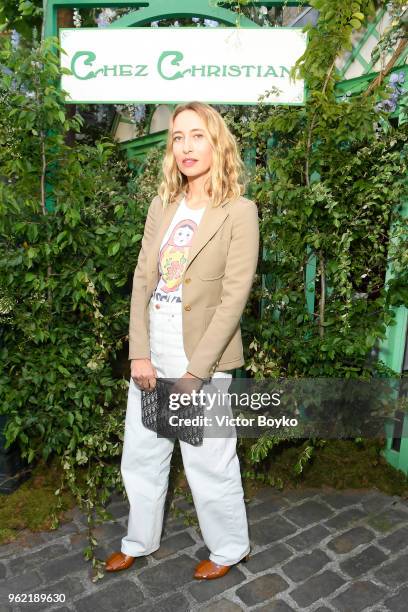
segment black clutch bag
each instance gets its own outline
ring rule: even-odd
[[[204,426],[203,423],[204,411],[201,402],[197,404],[190,403],[186,406],[178,403],[176,411],[169,407],[169,398],[176,379],[162,379],[157,378],[155,388],[151,391],[141,391],[142,418],[142,422],[145,427],[155,432],[162,437],[173,438],[177,438],[194,446],[202,445],[203,441]],[[194,419],[194,425],[185,425],[183,421],[179,421],[179,419]],[[171,424],[169,418],[173,416],[179,417],[175,420],[176,424]]]

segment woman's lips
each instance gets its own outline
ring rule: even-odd
[[[189,167],[193,166],[197,161],[198,160],[192,159],[186,159],[182,162],[185,166]]]

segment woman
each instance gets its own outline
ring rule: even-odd
[[[207,104],[193,102],[177,106],[170,120],[167,147],[163,163],[163,181],[149,208],[140,252],[134,275],[129,328],[129,355],[131,371],[121,471],[130,504],[127,536],[122,539],[121,552],[113,553],[106,561],[107,572],[130,568],[135,557],[148,555],[159,548],[170,464],[174,440],[160,437],[143,426],[141,419],[141,390],[153,390],[157,377],[187,379],[194,384],[210,379],[228,388],[232,377],[231,370],[244,364],[240,327],[240,319],[250,292],[258,260],[259,238],[257,206],[243,196],[243,167],[235,140],[219,113]],[[234,429],[225,437],[204,437],[202,447],[180,441],[184,468],[194,501],[203,538],[210,552],[209,559],[199,562],[193,576],[198,579],[213,579],[225,575],[232,565],[248,558],[249,549],[248,529]]]

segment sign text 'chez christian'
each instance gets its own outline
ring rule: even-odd
[[[60,87],[67,92],[66,102],[71,103],[180,103],[194,99],[213,104],[258,104],[260,97],[269,94],[263,100],[265,104],[304,104],[304,80],[290,78],[290,70],[305,51],[307,35],[299,28],[120,28],[116,29],[76,28],[60,28],[60,44],[65,53],[61,53],[61,66],[70,70],[72,74],[63,74]]]

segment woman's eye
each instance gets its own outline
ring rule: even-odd
[[[200,138],[204,135],[200,134],[196,134],[195,136],[196,138]]]

